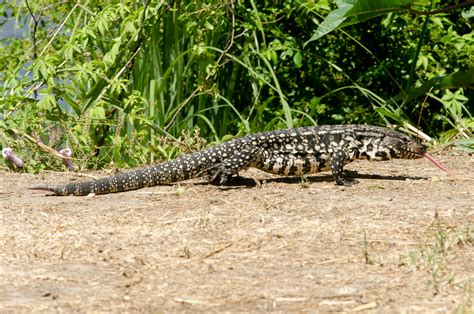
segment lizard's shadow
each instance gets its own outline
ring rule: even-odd
[[[302,182],[301,176],[291,176],[273,177],[262,179],[258,179],[240,176],[236,176],[224,184],[218,186],[225,188],[231,188],[235,187],[244,188],[252,188],[264,181],[268,183],[276,183],[299,184]],[[353,179],[368,179],[379,180],[400,181],[404,181],[408,179],[413,180],[422,180],[427,178],[418,176],[383,175],[359,173],[355,171],[344,171],[346,177]],[[329,174],[318,174],[305,177],[305,182],[311,183],[324,182],[331,182],[335,179]],[[200,182],[199,185],[204,185],[213,184],[208,182]]]

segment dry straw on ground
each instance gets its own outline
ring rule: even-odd
[[[402,160],[375,163],[357,162],[348,168],[357,171],[360,183],[351,188],[337,187],[326,173],[306,178],[280,178],[252,170],[242,174],[253,179],[240,181],[241,185],[219,187],[203,184],[200,180],[124,193],[90,197],[45,197],[44,193],[25,190],[32,184],[43,182],[66,182],[78,178],[75,174],[48,173],[36,176],[0,171],[1,250],[0,312],[37,311],[203,311],[291,311],[418,312],[451,312],[457,309],[468,312],[473,309],[474,277],[474,160],[470,155],[436,156],[444,165],[460,170],[449,177],[424,160]]]

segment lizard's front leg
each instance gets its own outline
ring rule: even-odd
[[[344,177],[343,174],[343,168],[346,160],[346,156],[345,152],[341,149],[337,149],[331,154],[330,161],[330,165],[333,177],[335,178],[337,185],[347,186],[351,186],[358,181],[356,181],[356,180]]]

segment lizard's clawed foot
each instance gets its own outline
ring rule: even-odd
[[[351,178],[341,177],[337,177],[336,180],[337,185],[342,186],[344,186],[349,187],[359,182],[358,180]]]
[[[233,174],[227,174],[225,169],[220,162],[217,164],[213,165],[200,172],[197,176],[204,176],[206,177],[208,182],[212,184],[218,185],[222,185],[226,183],[231,179],[232,175]]]

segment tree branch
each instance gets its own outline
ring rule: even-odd
[[[25,3],[30,15],[34,22],[34,25],[32,34],[33,50],[33,56],[35,60],[37,57],[37,48],[36,37],[37,29],[40,19],[39,15],[37,16],[35,16],[29,4],[28,0],[25,0]]]
[[[468,0],[468,1],[454,5],[446,7],[441,9],[429,11],[422,11],[416,10],[411,7],[407,7],[407,10],[412,13],[416,15],[433,15],[441,13],[445,13],[458,8],[467,7],[474,5],[474,0]]]

